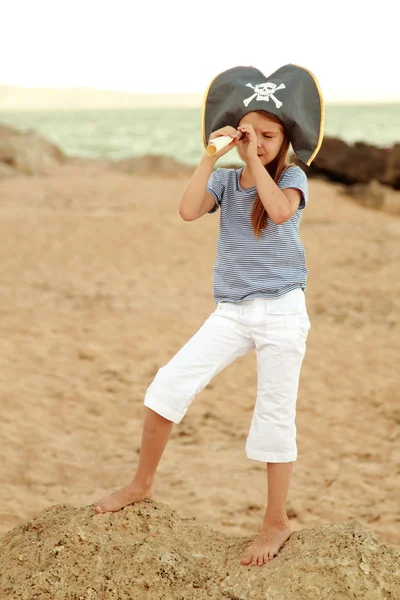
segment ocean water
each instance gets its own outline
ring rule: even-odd
[[[20,112],[0,111],[0,123],[8,124],[22,130],[33,129],[54,142],[68,155],[116,159],[147,154],[159,154],[171,156],[181,162],[195,165],[199,160],[203,151],[201,136],[201,108],[139,108],[119,110]],[[387,104],[385,105],[353,105],[327,106],[325,117],[325,135],[339,137],[350,143],[362,141],[381,147],[389,147],[400,140],[400,104]],[[227,155],[226,160],[232,162],[234,151]]]

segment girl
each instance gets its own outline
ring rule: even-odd
[[[266,510],[260,532],[241,560],[242,565],[264,565],[272,559],[293,532],[285,509],[293,463],[297,458],[295,415],[299,377],[310,323],[306,310],[305,293],[307,273],[304,250],[299,237],[299,226],[308,195],[306,175],[298,166],[287,166],[286,159],[289,145],[295,139],[276,115],[248,102],[244,115],[234,126],[230,124],[211,133],[210,139],[228,134],[233,140],[227,147],[213,156],[204,155],[192,177],[180,203],[180,216],[188,222],[221,209],[220,227],[215,268],[214,294],[217,307],[202,327],[168,364],[161,368],[146,393],[145,402],[146,409],[138,468],[132,483],[94,504],[97,513],[119,510],[125,506],[152,497],[156,471],[174,424],[181,421],[195,395],[201,391],[215,375],[237,358],[255,348],[257,354],[258,388],[253,417],[246,445],[246,453],[249,458],[267,463],[268,493]],[[213,172],[216,160],[235,147],[246,166],[240,169],[218,169]]]

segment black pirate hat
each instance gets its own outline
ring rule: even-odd
[[[324,120],[324,102],[318,82],[311,72],[300,66],[289,64],[280,68],[267,77],[260,71],[253,67],[238,66],[222,72],[213,79],[205,93],[203,104],[202,125],[203,145],[207,147],[210,134],[214,131],[228,125],[236,128],[243,117],[251,111],[264,110],[279,118],[286,130],[295,153],[306,165],[310,165],[316,156],[322,144]]]

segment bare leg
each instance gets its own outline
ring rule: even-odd
[[[268,478],[268,498],[267,507],[262,526],[258,535],[246,552],[241,561],[241,565],[257,565],[261,566],[269,562],[277,553],[282,546],[291,535],[292,531],[286,509],[286,502],[291,478],[293,463],[269,463],[267,466]]]
[[[156,471],[171,433],[174,424],[150,409],[146,408],[139,461],[136,474],[132,482],[120,490],[112,494],[102,498],[93,505],[96,512],[101,513],[120,510],[125,506],[143,500],[151,498],[154,491],[154,480]]]

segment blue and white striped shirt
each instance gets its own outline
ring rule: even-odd
[[[214,297],[216,302],[238,302],[246,299],[264,297],[279,297],[296,288],[300,288],[305,291],[308,272],[305,263],[305,251],[300,239],[299,228],[302,215],[302,209],[306,206],[308,198],[308,188],[306,175],[300,167],[292,166],[287,168],[278,184],[280,189],[295,188],[301,191],[302,197],[298,210],[287,222],[277,225],[269,218],[267,227],[257,240],[251,225],[251,210],[257,194],[256,187],[245,189],[240,186],[240,177],[242,169],[230,169],[218,168],[210,178],[206,189],[215,197],[216,205],[210,212],[214,212],[220,207],[220,224],[214,273]]]

